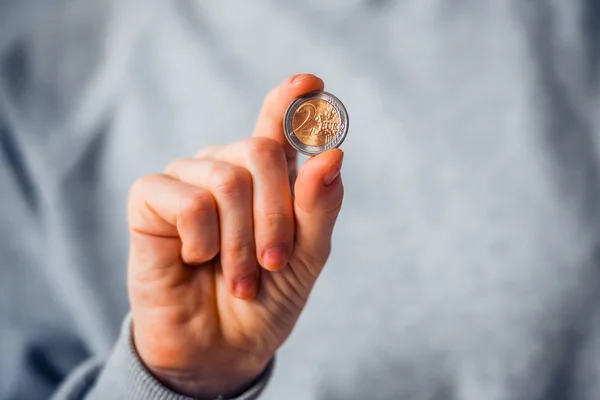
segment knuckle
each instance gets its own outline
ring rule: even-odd
[[[165,170],[165,174],[173,176],[177,176],[178,175],[178,171],[180,171],[187,160],[182,158],[181,159],[177,159],[172,161],[166,166]]]
[[[208,146],[210,147],[206,147],[199,150],[194,154],[194,158],[198,159],[209,158],[215,155],[221,150],[221,146]]]
[[[202,263],[207,262],[215,258],[219,251],[218,247],[212,244],[207,241],[202,241],[193,245],[183,244],[182,255],[184,257],[184,261],[189,264],[198,264]]]
[[[219,168],[215,168],[211,175],[212,185],[214,190],[219,192],[222,194],[228,194],[237,193],[248,189],[251,181],[251,177],[248,171],[240,167],[237,167],[225,164],[221,164]]]
[[[205,255],[207,258],[207,260],[211,260],[215,258],[219,254],[220,248],[219,244],[215,241],[212,245],[207,245],[205,251]]]
[[[287,213],[283,211],[269,211],[264,213],[261,219],[261,225],[268,227],[269,230],[273,232],[273,235],[286,236],[291,236],[294,228],[294,222],[293,217],[291,213]],[[290,239],[287,237],[280,238],[285,240]]]
[[[181,200],[180,209],[180,215],[183,217],[197,216],[214,210],[214,201],[211,195],[208,191],[199,188],[191,194],[185,197]]]
[[[231,250],[231,254],[232,258],[237,265],[241,266],[250,267],[254,267],[256,264],[255,247],[252,241],[244,241],[234,244]]]
[[[281,224],[290,223],[291,215],[281,210],[276,211],[265,211],[263,214],[263,220],[267,225],[276,224]]]
[[[326,211],[326,215],[333,219],[337,218],[337,217],[340,212],[342,208],[344,196],[344,188],[342,187],[338,194],[332,199],[330,204],[325,211]]]
[[[153,183],[163,176],[159,174],[151,174],[142,177],[138,179],[131,185],[130,192],[130,197],[132,197],[145,193],[148,188],[152,186]]]

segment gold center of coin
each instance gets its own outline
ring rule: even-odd
[[[323,146],[330,142],[336,134],[341,121],[338,113],[334,107],[327,101],[320,99],[312,99],[303,103],[295,112],[292,119],[292,125],[294,133],[301,142],[307,145],[316,147]]]

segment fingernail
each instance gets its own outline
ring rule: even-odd
[[[291,80],[291,83],[295,84],[303,81],[312,77],[314,77],[314,75],[310,74],[300,74],[293,76]]]
[[[342,152],[340,159],[332,169],[326,173],[323,179],[323,183],[326,187],[327,186],[331,185],[339,175],[341,171],[343,159],[344,154]]]
[[[263,259],[264,266],[267,270],[276,271],[284,267],[288,260],[289,254],[289,248],[287,244],[280,244],[271,246],[266,249],[264,254]]]
[[[246,299],[251,298],[255,295],[256,287],[256,277],[253,273],[253,275],[249,275],[237,279],[234,290],[235,296],[241,299]]]

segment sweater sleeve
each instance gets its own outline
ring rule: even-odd
[[[51,400],[73,400],[78,399],[89,400],[194,400],[193,398],[175,393],[163,385],[150,374],[139,358],[134,348],[131,333],[131,321],[129,317],[124,322],[119,338],[107,360],[89,359],[73,371],[53,396]],[[257,399],[267,385],[273,370],[274,361],[271,361],[265,370],[245,392],[232,400],[252,400]],[[224,399],[220,397],[214,400]]]

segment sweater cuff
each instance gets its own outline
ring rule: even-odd
[[[123,324],[121,333],[112,353],[92,390],[92,398],[111,399],[146,400],[196,400],[193,398],[178,394],[163,385],[149,372],[140,359],[134,347],[131,329],[131,317],[127,316]],[[265,388],[271,376],[274,366],[274,360],[272,360],[261,375],[257,379],[243,394],[231,400],[256,400]],[[214,400],[226,400],[222,396]]]

